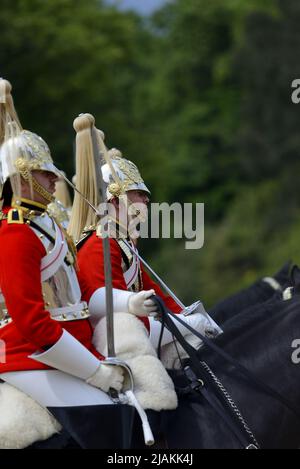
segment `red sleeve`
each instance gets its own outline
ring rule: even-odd
[[[89,302],[90,299],[93,293],[99,288],[105,287],[104,263],[103,248],[102,240],[94,233],[86,242],[79,251],[78,256],[78,262],[79,268],[78,277],[84,301]],[[113,284],[113,288],[127,290],[127,287],[124,279],[122,267],[122,257],[120,247],[114,239],[110,239],[110,247],[111,263]]]
[[[78,264],[79,268],[78,277],[82,293],[82,299],[88,303],[94,292],[99,288],[105,287],[104,265],[103,248],[102,240],[94,233],[86,242],[79,251],[78,256]],[[122,267],[122,257],[121,250],[116,240],[110,238],[110,248],[113,288],[124,290],[128,291],[124,278]],[[144,317],[139,318],[143,323],[149,331],[149,323],[148,318]]]
[[[5,298],[7,308],[13,320],[16,327],[25,340],[34,345],[39,349],[54,344],[60,337],[62,333],[62,329],[58,322],[51,319],[49,312],[45,310],[42,292],[41,281],[41,261],[45,254],[45,250],[42,244],[37,237],[29,227],[25,225],[7,225],[1,229],[0,244],[0,283],[2,292]]]
[[[141,268],[142,272],[143,288],[145,290],[154,289],[157,295],[161,297],[165,303],[168,308],[174,313],[179,313],[182,309],[172,298],[171,296],[167,295],[165,295],[161,289],[150,277],[146,272],[143,267]]]

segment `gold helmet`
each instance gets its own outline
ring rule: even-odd
[[[10,180],[14,194],[18,196],[20,191],[20,176],[31,184],[32,188],[45,197],[49,202],[53,200],[53,196],[48,192],[36,181],[31,172],[35,170],[49,171],[57,174],[57,170],[53,163],[48,145],[41,137],[32,132],[23,129],[21,125],[14,107],[13,100],[11,93],[11,84],[6,80],[0,78],[0,180],[0,185],[2,190],[6,180]]]
[[[118,197],[131,190],[139,190],[147,192],[150,196],[150,192],[145,184],[137,167],[134,163],[127,159],[123,158],[122,154],[117,148],[113,148],[107,152],[115,171],[118,177],[118,181],[112,173],[111,166],[107,163],[102,166],[102,173],[104,181],[108,184],[107,191],[107,201],[114,197]]]

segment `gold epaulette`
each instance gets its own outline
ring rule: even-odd
[[[7,224],[24,224],[25,222],[24,217],[24,213],[21,209],[15,208],[8,210],[7,219]]]

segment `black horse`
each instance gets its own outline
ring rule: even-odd
[[[171,448],[239,448],[249,446],[241,444],[226,419],[220,417],[219,413],[205,399],[201,391],[202,383],[212,395],[217,387],[229,403],[243,431],[249,436],[248,440],[250,447],[256,446],[262,448],[299,448],[300,444],[300,365],[292,361],[294,339],[300,339],[300,301],[299,286],[295,285],[294,296],[288,301],[277,297],[268,300],[264,303],[245,310],[228,321],[225,332],[215,339],[214,343],[249,370],[253,376],[249,378],[232,363],[228,361],[218,353],[205,346],[197,352],[198,359],[207,374],[207,381],[201,376],[202,381],[198,389],[187,392],[190,383],[183,371],[172,372],[172,376],[179,390],[184,390],[179,400],[180,404],[177,410],[162,413],[160,423],[160,430],[165,438],[166,445]],[[263,389],[255,381],[259,379],[282,397],[274,397],[269,389]],[[210,386],[211,379],[216,386]]]

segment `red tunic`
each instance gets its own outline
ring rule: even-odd
[[[92,330],[89,320],[67,321],[62,323],[51,319],[49,312],[45,310],[41,284],[41,260],[46,254],[44,246],[30,227],[25,224],[12,224],[8,225],[6,221],[0,221],[0,287],[5,299],[7,308],[13,321],[0,329],[0,340],[5,343],[6,362],[2,364],[3,358],[1,354],[0,366],[0,373],[19,370],[47,369],[47,366],[27,357],[38,350],[42,351],[45,347],[53,345],[61,337],[64,328],[70,333],[95,355],[101,357],[92,344]]]
[[[105,286],[104,267],[102,240],[94,232],[79,250],[78,255],[78,262],[79,268],[78,277],[82,293],[83,300],[89,302],[92,295],[97,289]],[[121,248],[115,239],[110,239],[111,260],[113,283],[113,288],[127,290],[127,287],[123,276]],[[175,313],[179,313],[182,308],[176,304],[171,297],[164,294],[161,289],[149,276],[141,266],[143,287],[144,290],[154,289],[156,293],[164,300],[168,308]],[[149,323],[148,318],[142,318],[142,319],[149,330]]]

